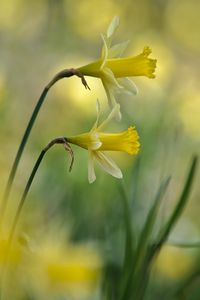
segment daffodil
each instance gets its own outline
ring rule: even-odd
[[[107,30],[106,35],[102,35],[103,42],[103,46],[102,53],[100,59],[83,67],[79,68],[80,73],[87,76],[97,77],[100,78],[105,89],[110,107],[114,107],[116,103],[115,96],[115,92],[127,92],[133,94],[137,94],[138,90],[136,86],[133,81],[128,78],[134,76],[145,76],[149,78],[155,78],[156,60],[149,58],[150,53],[151,55],[151,50],[148,46],[144,48],[142,53],[136,56],[120,58],[126,48],[129,42],[123,42],[112,46],[112,41],[113,35],[119,24],[119,18],[115,16]],[[119,110],[118,116],[119,120],[121,117],[120,112]]]
[[[102,131],[105,126],[114,118],[119,114],[120,107],[117,103],[105,121],[98,125],[99,122],[100,112],[99,102],[97,100],[97,118],[95,123],[90,131],[86,133],[79,135],[67,138],[67,141],[70,143],[75,144],[83,148],[88,150],[88,179],[90,183],[94,182],[96,178],[94,167],[94,161],[95,159],[104,170],[111,175],[117,178],[122,178],[122,172],[116,164],[104,151],[121,151],[133,155],[138,153],[140,145],[139,142],[139,137],[135,127],[130,127],[126,130],[118,133],[106,133]]]

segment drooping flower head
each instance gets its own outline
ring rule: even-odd
[[[138,90],[135,84],[127,77],[138,76],[145,76],[149,78],[155,78],[156,60],[149,58],[150,53],[151,55],[151,50],[148,46],[144,48],[142,53],[136,56],[120,58],[126,48],[129,42],[123,42],[118,44],[112,45],[112,40],[114,33],[119,25],[119,17],[114,17],[105,35],[102,34],[103,46],[101,55],[100,59],[78,69],[84,75],[89,76],[96,77],[100,78],[105,89],[110,107],[114,107],[116,103],[115,96],[115,92],[127,92],[133,94],[137,94]],[[120,119],[120,110],[118,113],[118,119]]]
[[[135,127],[130,127],[126,130],[118,133],[106,133],[102,131],[111,120],[116,117],[119,113],[120,107],[117,103],[108,116],[106,120],[99,125],[100,109],[99,103],[97,100],[97,118],[95,123],[90,131],[79,135],[67,138],[67,141],[70,143],[75,144],[83,148],[88,150],[88,179],[90,183],[94,182],[96,178],[94,168],[94,161],[95,159],[104,170],[111,175],[117,178],[122,178],[122,172],[116,164],[105,152],[108,151],[120,151],[125,152],[131,155],[135,155],[138,153],[140,145],[139,141],[139,137]]]

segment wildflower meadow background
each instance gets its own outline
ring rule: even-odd
[[[105,32],[114,15],[120,16],[120,25],[114,36],[115,43],[130,40],[124,56],[138,55],[146,45],[152,49],[151,57],[157,60],[156,78],[132,77],[139,91],[138,95],[117,94],[116,99],[121,108],[122,121],[110,123],[108,132],[119,132],[135,125],[141,141],[139,155],[131,156],[126,153],[114,152],[110,155],[123,172],[123,179],[114,178],[95,165],[96,182],[88,184],[87,166],[88,152],[75,145],[71,145],[74,153],[74,165],[69,173],[70,157],[58,144],[46,154],[36,175],[21,214],[12,246],[9,250],[9,257],[5,259],[8,250],[6,244],[19,201],[36,160],[42,149],[55,137],[71,136],[90,131],[96,119],[96,100],[99,99],[102,112],[102,121],[110,113],[104,88],[99,78],[85,77],[90,90],[84,88],[79,77],[65,78],[56,83],[49,92],[32,131],[17,172],[5,215],[3,228],[0,233],[0,281],[1,300],[74,299],[105,299],[134,300],[145,299],[156,300],[162,298],[168,300],[179,299],[200,300],[200,199],[199,170],[196,163],[200,147],[200,96],[199,81],[200,73],[199,0],[175,0],[122,0],[80,0],[76,1],[62,0],[42,0],[38,1],[9,0],[1,1],[0,18],[0,135],[1,142],[0,159],[0,196],[2,200],[11,167],[22,136],[35,105],[44,87],[56,73],[65,68],[78,68],[98,59],[101,55],[102,41],[100,34]]]

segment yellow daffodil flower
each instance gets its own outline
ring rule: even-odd
[[[115,92],[127,92],[133,94],[137,94],[138,90],[135,84],[127,77],[138,76],[145,76],[149,78],[155,78],[156,60],[149,57],[151,50],[148,46],[144,48],[142,53],[136,56],[121,58],[121,56],[126,48],[129,42],[124,42],[112,46],[112,39],[113,35],[119,24],[119,17],[114,17],[107,31],[106,35],[102,35],[103,43],[103,47],[101,57],[100,59],[92,63],[82,67],[78,70],[84,75],[89,76],[96,77],[100,78],[105,89],[110,107],[114,107],[116,103],[115,96]],[[121,119],[120,110],[118,114],[118,119]]]
[[[68,138],[66,139],[70,143],[75,144],[83,148],[88,150],[89,159],[88,160],[88,179],[90,183],[94,182],[96,178],[94,168],[94,159],[96,159],[100,166],[108,173],[117,178],[122,178],[122,172],[112,159],[104,152],[106,151],[122,151],[132,155],[137,154],[140,146],[139,141],[139,137],[137,132],[134,127],[130,127],[125,131],[118,133],[105,133],[101,130],[115,117],[119,114],[120,107],[117,103],[107,118],[102,124],[98,126],[100,111],[99,103],[97,100],[97,119],[95,123],[90,132]]]

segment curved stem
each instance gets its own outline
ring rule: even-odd
[[[69,171],[71,171],[74,159],[73,152],[71,148],[67,142],[67,138],[63,137],[59,137],[54,139],[50,142],[48,144],[41,152],[33,168],[21,198],[11,229],[10,234],[8,240],[8,249],[10,249],[10,245],[11,245],[14,234],[16,227],[18,221],[23,207],[29,191],[36,173],[42,161],[44,156],[49,149],[56,144],[63,144],[65,149],[66,150],[70,153],[71,157],[71,161]]]
[[[0,207],[0,229],[2,224],[7,205],[9,197],[13,183],[18,167],[20,160],[24,150],[26,144],[32,129],[38,114],[50,88],[58,81],[63,78],[70,77],[74,75],[80,77],[82,82],[85,87],[89,89],[89,87],[84,77],[80,72],[79,70],[73,69],[64,69],[55,75],[51,81],[49,83],[44,89],[34,109],[23,136],[16,155],[14,162],[12,166],[6,186],[3,198]]]
[[[10,234],[8,240],[8,249],[10,249],[10,245],[11,245],[14,234],[16,227],[18,221],[23,207],[29,191],[36,173],[42,161],[44,156],[49,149],[56,144],[63,144],[64,147],[66,151],[68,151],[71,156],[71,162],[69,170],[70,172],[72,167],[74,159],[73,152],[71,148],[67,142],[67,138],[63,137],[59,137],[54,139],[50,142],[48,144],[41,152],[33,168],[21,198],[11,229]]]
[[[47,151],[42,150],[38,158],[30,176],[24,191],[21,199],[15,217],[11,230],[11,232],[9,236],[8,245],[9,245],[8,248],[11,248],[9,247],[12,241],[13,236],[14,234],[17,223],[18,220],[21,212],[29,190],[31,186],[33,179],[34,178],[36,173],[43,158],[46,152]]]
[[[63,137],[59,137],[54,139],[48,143],[46,147],[42,150],[33,168],[29,178],[26,185],[19,204],[11,229],[10,233],[8,238],[7,251],[1,274],[1,284],[0,295],[0,299],[2,299],[3,291],[3,285],[6,268],[9,256],[11,246],[15,231],[20,215],[29,191],[36,173],[46,153],[50,148],[56,144],[63,144],[64,147],[66,151],[68,151],[71,157],[71,161],[69,171],[71,171],[74,159],[73,152],[70,146],[67,141],[67,138]]]

